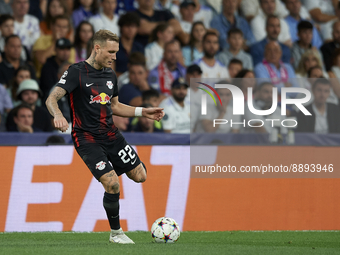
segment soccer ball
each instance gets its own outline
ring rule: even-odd
[[[153,238],[155,242],[160,243],[173,243],[177,241],[180,235],[180,228],[176,221],[174,219],[166,217],[161,217],[154,222],[151,228],[152,239]]]

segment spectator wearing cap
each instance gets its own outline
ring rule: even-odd
[[[23,45],[26,46],[29,51],[31,51],[33,45],[40,35],[40,28],[38,19],[32,15],[28,14],[29,10],[29,4],[30,6],[29,0],[13,0],[12,2],[13,16],[15,21],[14,24],[14,33],[19,36]]]
[[[180,20],[180,24],[184,32],[188,33],[188,35],[191,31],[192,25],[194,21],[194,17],[196,9],[196,4],[194,1],[188,0],[184,0],[180,5],[180,16],[181,16]]]
[[[34,126],[44,132],[49,132],[53,131],[53,128],[50,114],[48,113],[46,109],[37,105],[37,103],[41,94],[38,83],[34,80],[30,79],[25,79],[27,80],[22,81],[17,91],[17,98],[26,104],[30,106],[34,113]],[[18,131],[17,127],[14,120],[14,111],[12,110],[8,115],[6,125],[7,131]]]
[[[240,128],[243,125],[233,125],[231,128],[231,125],[214,125],[214,119],[225,119],[229,121],[227,122],[240,123],[241,121],[241,115],[233,115],[233,107],[229,105],[232,99],[232,94],[230,90],[225,88],[221,89],[216,89],[217,92],[221,100],[222,104],[221,105],[219,101],[216,97],[217,104],[207,104],[207,115],[200,115],[199,121],[198,123],[196,132],[200,133],[204,132],[211,133],[239,133]],[[229,83],[226,81],[222,83]]]
[[[246,53],[243,49],[244,41],[243,33],[240,29],[236,28],[233,28],[228,31],[228,36],[227,40],[230,48],[226,49],[226,48],[221,52],[217,55],[217,59],[223,64],[226,66],[228,66],[231,59],[237,59],[241,61],[243,65],[244,68],[252,70],[253,68],[253,62],[250,54]]]
[[[33,55],[37,72],[37,77],[41,78],[40,77],[41,69],[43,65],[49,57],[55,55],[55,51],[56,41],[61,38],[66,38],[71,28],[69,17],[65,15],[60,15],[53,18],[51,29],[53,34],[49,35],[41,35],[35,43],[33,47]],[[75,63],[75,51],[73,47],[71,50],[70,56],[68,60],[71,63]]]
[[[227,67],[222,64],[221,62],[216,59],[216,54],[218,53],[219,47],[219,42],[217,34],[213,32],[208,32],[204,35],[203,40],[203,48],[204,56],[200,59],[194,62],[194,64],[197,64],[202,70],[202,78],[230,78],[229,73]]]
[[[294,43],[299,40],[300,36],[297,34],[299,33],[298,28],[299,23],[303,21],[308,22],[312,22],[309,14],[306,8],[302,5],[300,0],[286,0],[284,1],[286,6],[289,11],[289,15],[285,18],[285,20],[288,24],[292,42]],[[312,35],[312,39],[311,43],[313,47],[320,48],[323,42],[316,27],[311,23]]]
[[[5,38],[6,38],[11,35],[14,34],[14,17],[8,14],[4,14],[0,16],[0,51],[1,53],[4,52],[5,42]],[[21,52],[21,56],[20,56],[23,61],[30,61],[30,55],[27,49],[24,45],[22,45]]]
[[[67,39],[65,38],[61,38],[56,41],[55,50],[55,55],[52,56],[47,59],[45,64],[43,65],[40,80],[40,87],[42,91],[43,95],[42,102],[45,102],[49,94],[49,92],[54,85],[58,82],[58,70],[59,68],[62,63],[67,62],[70,57],[71,51],[71,46],[72,48],[71,42]]]
[[[135,39],[140,23],[140,17],[135,13],[130,12],[125,14],[120,17],[118,23],[120,30],[119,46],[119,50],[116,55],[115,68],[116,73],[118,76],[127,71],[128,67],[128,60],[130,55],[135,52],[139,52],[144,54],[144,47],[139,43]]]
[[[267,37],[266,25],[268,17],[274,15],[275,10],[276,6],[275,0],[259,0],[261,9],[258,14],[251,22],[251,28],[256,40],[258,42],[262,40]],[[279,22],[280,30],[278,36],[278,41],[290,47],[292,44],[291,38],[288,25],[285,20],[277,17],[277,18]]]
[[[164,132],[162,126],[155,123],[160,123],[156,121],[149,119],[145,117],[141,117],[137,118],[136,116],[131,122],[129,130],[132,132],[138,132],[151,133],[155,133]],[[152,105],[148,104],[142,104],[141,107],[148,108],[154,107]]]
[[[175,80],[174,80],[171,86],[171,96],[165,99],[160,103],[159,107],[164,108],[165,115],[162,120],[163,128],[166,133],[190,133],[190,105],[185,102],[185,97],[186,99],[188,89],[188,85],[183,77],[181,77]]]
[[[5,87],[1,84],[0,85],[0,132],[5,130],[5,126],[4,124],[6,120],[7,113],[11,112],[10,111],[13,107],[12,101]]]
[[[252,32],[248,23],[245,19],[240,16],[236,14],[238,4],[238,0],[223,0],[223,9],[221,14],[213,18],[210,24],[211,28],[215,28],[220,34],[219,35],[220,48],[224,49],[229,47],[227,40],[227,35],[228,31],[232,28],[239,28],[243,33],[246,43],[248,47],[256,42],[253,32]]]
[[[28,62],[21,59],[21,55],[22,45],[20,39],[17,35],[11,35],[6,38],[5,43],[4,53],[3,56],[3,60],[0,64],[0,82],[1,84],[5,84],[8,86],[10,82],[13,78],[16,70],[21,66],[26,65],[29,67],[32,79],[35,79],[35,71],[33,67]]]
[[[320,60],[322,58],[321,55],[320,51],[315,47],[314,48],[312,44],[313,34],[313,24],[308,21],[302,20],[298,25],[298,34],[299,40],[294,43],[291,50],[292,56],[292,63],[294,68],[297,69],[302,56],[307,50],[311,49],[315,51],[319,56]]]
[[[120,34],[119,28],[118,25],[119,15],[115,13],[115,11],[117,7],[117,1],[115,0],[101,0],[101,12],[96,15],[90,18],[89,22],[93,25],[95,33],[101,29],[106,29],[111,31],[119,36]]]
[[[196,127],[196,124],[200,115],[201,103],[202,90],[198,89],[199,85],[200,84],[196,82],[200,79],[202,75],[202,71],[200,67],[198,65],[194,64],[189,66],[188,66],[185,79],[186,79],[187,84],[191,85],[190,86],[186,97],[186,103],[190,105],[190,108],[191,112],[190,117],[191,131],[195,131]]]
[[[297,128],[297,132],[310,132],[322,134],[335,133],[340,133],[340,111],[339,106],[331,103],[327,103],[327,100],[330,95],[332,86],[329,80],[323,78],[319,78],[313,83],[312,88],[312,93],[314,98],[313,103],[307,106],[306,109],[312,114],[307,116],[300,111],[297,116],[298,127]]]
[[[13,130],[7,130],[9,131],[27,133],[39,132],[43,131],[41,130],[34,125],[34,113],[32,109],[29,105],[25,104],[20,104],[20,105],[14,108],[12,112],[13,116],[14,127]]]
[[[283,55],[282,53],[282,58],[281,60],[286,63],[290,63],[291,59],[291,53],[289,48],[278,40],[279,35],[281,30],[281,25],[280,20],[277,16],[271,15],[270,14],[267,18],[266,25],[266,30],[267,36],[262,41],[258,42],[251,46],[250,51],[253,61],[253,65],[255,66],[263,60],[264,56],[264,51],[266,44],[272,41],[278,42],[281,48]]]
[[[150,72],[148,77],[148,81],[151,87],[157,90],[162,94],[167,95],[171,95],[171,85],[174,80],[180,77],[185,77],[186,69],[180,64],[181,52],[180,44],[177,40],[173,40],[165,44],[163,58],[159,65]]]
[[[279,88],[278,93],[280,93],[282,87],[290,87],[292,86],[297,87],[297,83],[291,78],[296,78],[295,73],[293,67],[289,63],[285,63],[281,61],[282,50],[279,44],[275,41],[271,41],[266,45],[265,50],[265,56],[264,60],[260,63],[256,65],[254,71],[256,78],[265,78],[264,80],[272,82],[275,86]]]

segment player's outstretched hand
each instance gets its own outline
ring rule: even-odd
[[[66,120],[63,115],[56,115],[54,118],[54,124],[55,128],[63,132],[65,132],[67,130],[69,126],[67,121]]]
[[[143,108],[142,113],[143,116],[148,118],[151,119],[159,121],[162,119],[165,113],[163,112],[164,108]]]

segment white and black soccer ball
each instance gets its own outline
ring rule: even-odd
[[[166,217],[161,217],[154,222],[151,228],[152,239],[153,238],[155,242],[160,243],[173,243],[177,241],[180,236],[180,228],[176,221],[174,219]]]

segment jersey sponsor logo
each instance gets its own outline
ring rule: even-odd
[[[64,80],[63,78],[64,78],[68,75],[68,71],[65,71],[60,79],[58,83],[63,84],[67,83],[66,82],[65,78]]]
[[[112,96],[110,96],[105,93],[100,93],[99,95],[95,96],[91,95],[90,98],[90,102],[89,102],[90,104],[95,103],[99,103],[104,105],[108,103],[111,103],[111,101],[110,101]]]
[[[112,89],[113,88],[113,84],[112,81],[107,81],[106,85],[107,85],[109,89]]]
[[[94,84],[94,83],[87,84],[86,82],[86,87],[88,87]]]
[[[65,71],[62,76],[61,78],[65,78],[68,74],[68,71]]]
[[[106,163],[107,162],[101,161],[96,164],[96,169],[101,170],[105,169]]]

